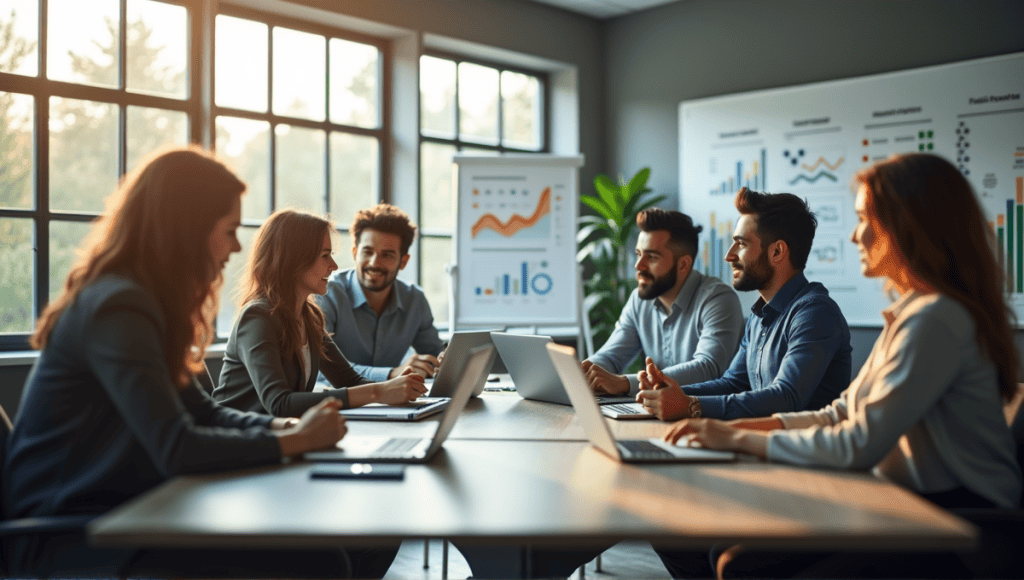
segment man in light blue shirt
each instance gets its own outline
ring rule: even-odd
[[[850,384],[852,368],[849,328],[844,316],[823,285],[807,280],[803,272],[811,247],[817,222],[804,201],[791,194],[765,194],[741,188],[734,203],[741,213],[726,260],[733,265],[733,287],[741,291],[758,290],[760,297],[752,308],[740,346],[728,369],[720,379],[695,383],[678,382],[659,369],[656,361],[648,360],[647,368],[639,373],[640,390],[638,401],[663,420],[703,417],[726,419],[769,416],[773,413],[816,410],[830,403]]]
[[[398,272],[405,267],[410,257],[408,251],[415,237],[416,229],[405,212],[386,203],[357,212],[351,227],[355,268],[336,272],[329,278],[327,294],[315,297],[325,316],[326,327],[341,351],[357,372],[371,381],[381,382],[411,371],[431,378],[439,364],[438,357],[444,346],[434,325],[431,309],[420,287],[397,279]],[[407,357],[410,347],[416,352]]]
[[[638,376],[621,374],[640,352],[652,359],[666,375],[683,385],[720,377],[735,353],[743,328],[742,310],[735,292],[718,279],[705,276],[693,269],[701,226],[695,226],[690,217],[680,212],[651,208],[636,215],[640,233],[637,240],[635,265],[638,288],[631,294],[609,339],[596,353],[582,364],[593,391],[600,393],[615,394],[638,393]]]

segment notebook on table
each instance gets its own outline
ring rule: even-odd
[[[491,332],[491,339],[498,351],[518,394],[525,399],[569,405],[571,401],[545,349],[547,344],[554,344],[550,336]],[[613,404],[624,404],[636,401],[632,396],[605,395],[594,395],[591,391],[591,396],[598,405]]]
[[[437,425],[437,429],[432,438],[397,438],[366,436],[350,436],[339,441],[336,448],[305,453],[303,458],[313,461],[424,463],[428,461],[441,447],[469,399],[472,392],[484,382],[495,356],[494,346],[484,345],[471,351],[459,375],[451,400]]]
[[[736,453],[673,445],[657,438],[624,440],[616,440],[591,392],[589,386],[575,355],[575,349],[550,343],[546,347],[553,365],[561,378],[586,435],[591,444],[613,458],[626,463],[722,462],[736,460]]]

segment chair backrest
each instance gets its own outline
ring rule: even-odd
[[[0,472],[1,472],[6,461],[7,443],[13,426],[8,416],[0,404]],[[3,480],[2,473],[0,473],[0,522],[7,518],[4,514],[2,496],[3,498]],[[2,559],[3,557],[2,550],[0,550],[0,571],[3,565]]]
[[[1013,437],[1016,444],[1016,455],[1019,467],[1024,471],[1024,412],[1022,412],[1022,402],[1024,402],[1024,383],[1019,383],[1017,390],[1013,398],[1008,402],[1004,404],[1004,414],[1007,422],[1010,426]],[[1024,487],[1022,491],[1018,506],[1024,508]]]
[[[0,428],[4,429],[7,434],[13,429],[13,425],[11,421],[2,406],[0,404]]]

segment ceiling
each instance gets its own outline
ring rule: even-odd
[[[566,10],[583,14],[599,19],[606,19],[644,10],[657,6],[677,1],[678,0],[533,0],[533,1],[558,7]]]

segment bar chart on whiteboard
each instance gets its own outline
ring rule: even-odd
[[[789,192],[805,200],[819,222],[804,272],[808,279],[824,283],[851,325],[881,325],[880,311],[889,304],[881,280],[864,278],[850,235],[856,223],[853,182],[857,172],[893,155],[916,152],[938,154],[954,164],[968,180],[982,203],[997,247],[996,254],[1006,273],[1005,289],[1021,325],[1024,321],[1024,72],[1024,53],[872,76],[681,102],[680,107],[680,208],[704,227],[694,268],[730,283],[732,270],[726,260],[738,214],[733,202],[740,187],[773,193]],[[752,305],[757,293],[741,293],[741,301]]]
[[[477,324],[518,322],[524,324],[575,324],[576,290],[575,246],[576,200],[575,167],[531,166],[525,163],[517,164],[506,159],[488,161],[462,158],[458,162],[458,176],[456,253],[458,266],[458,315],[460,324]]]

